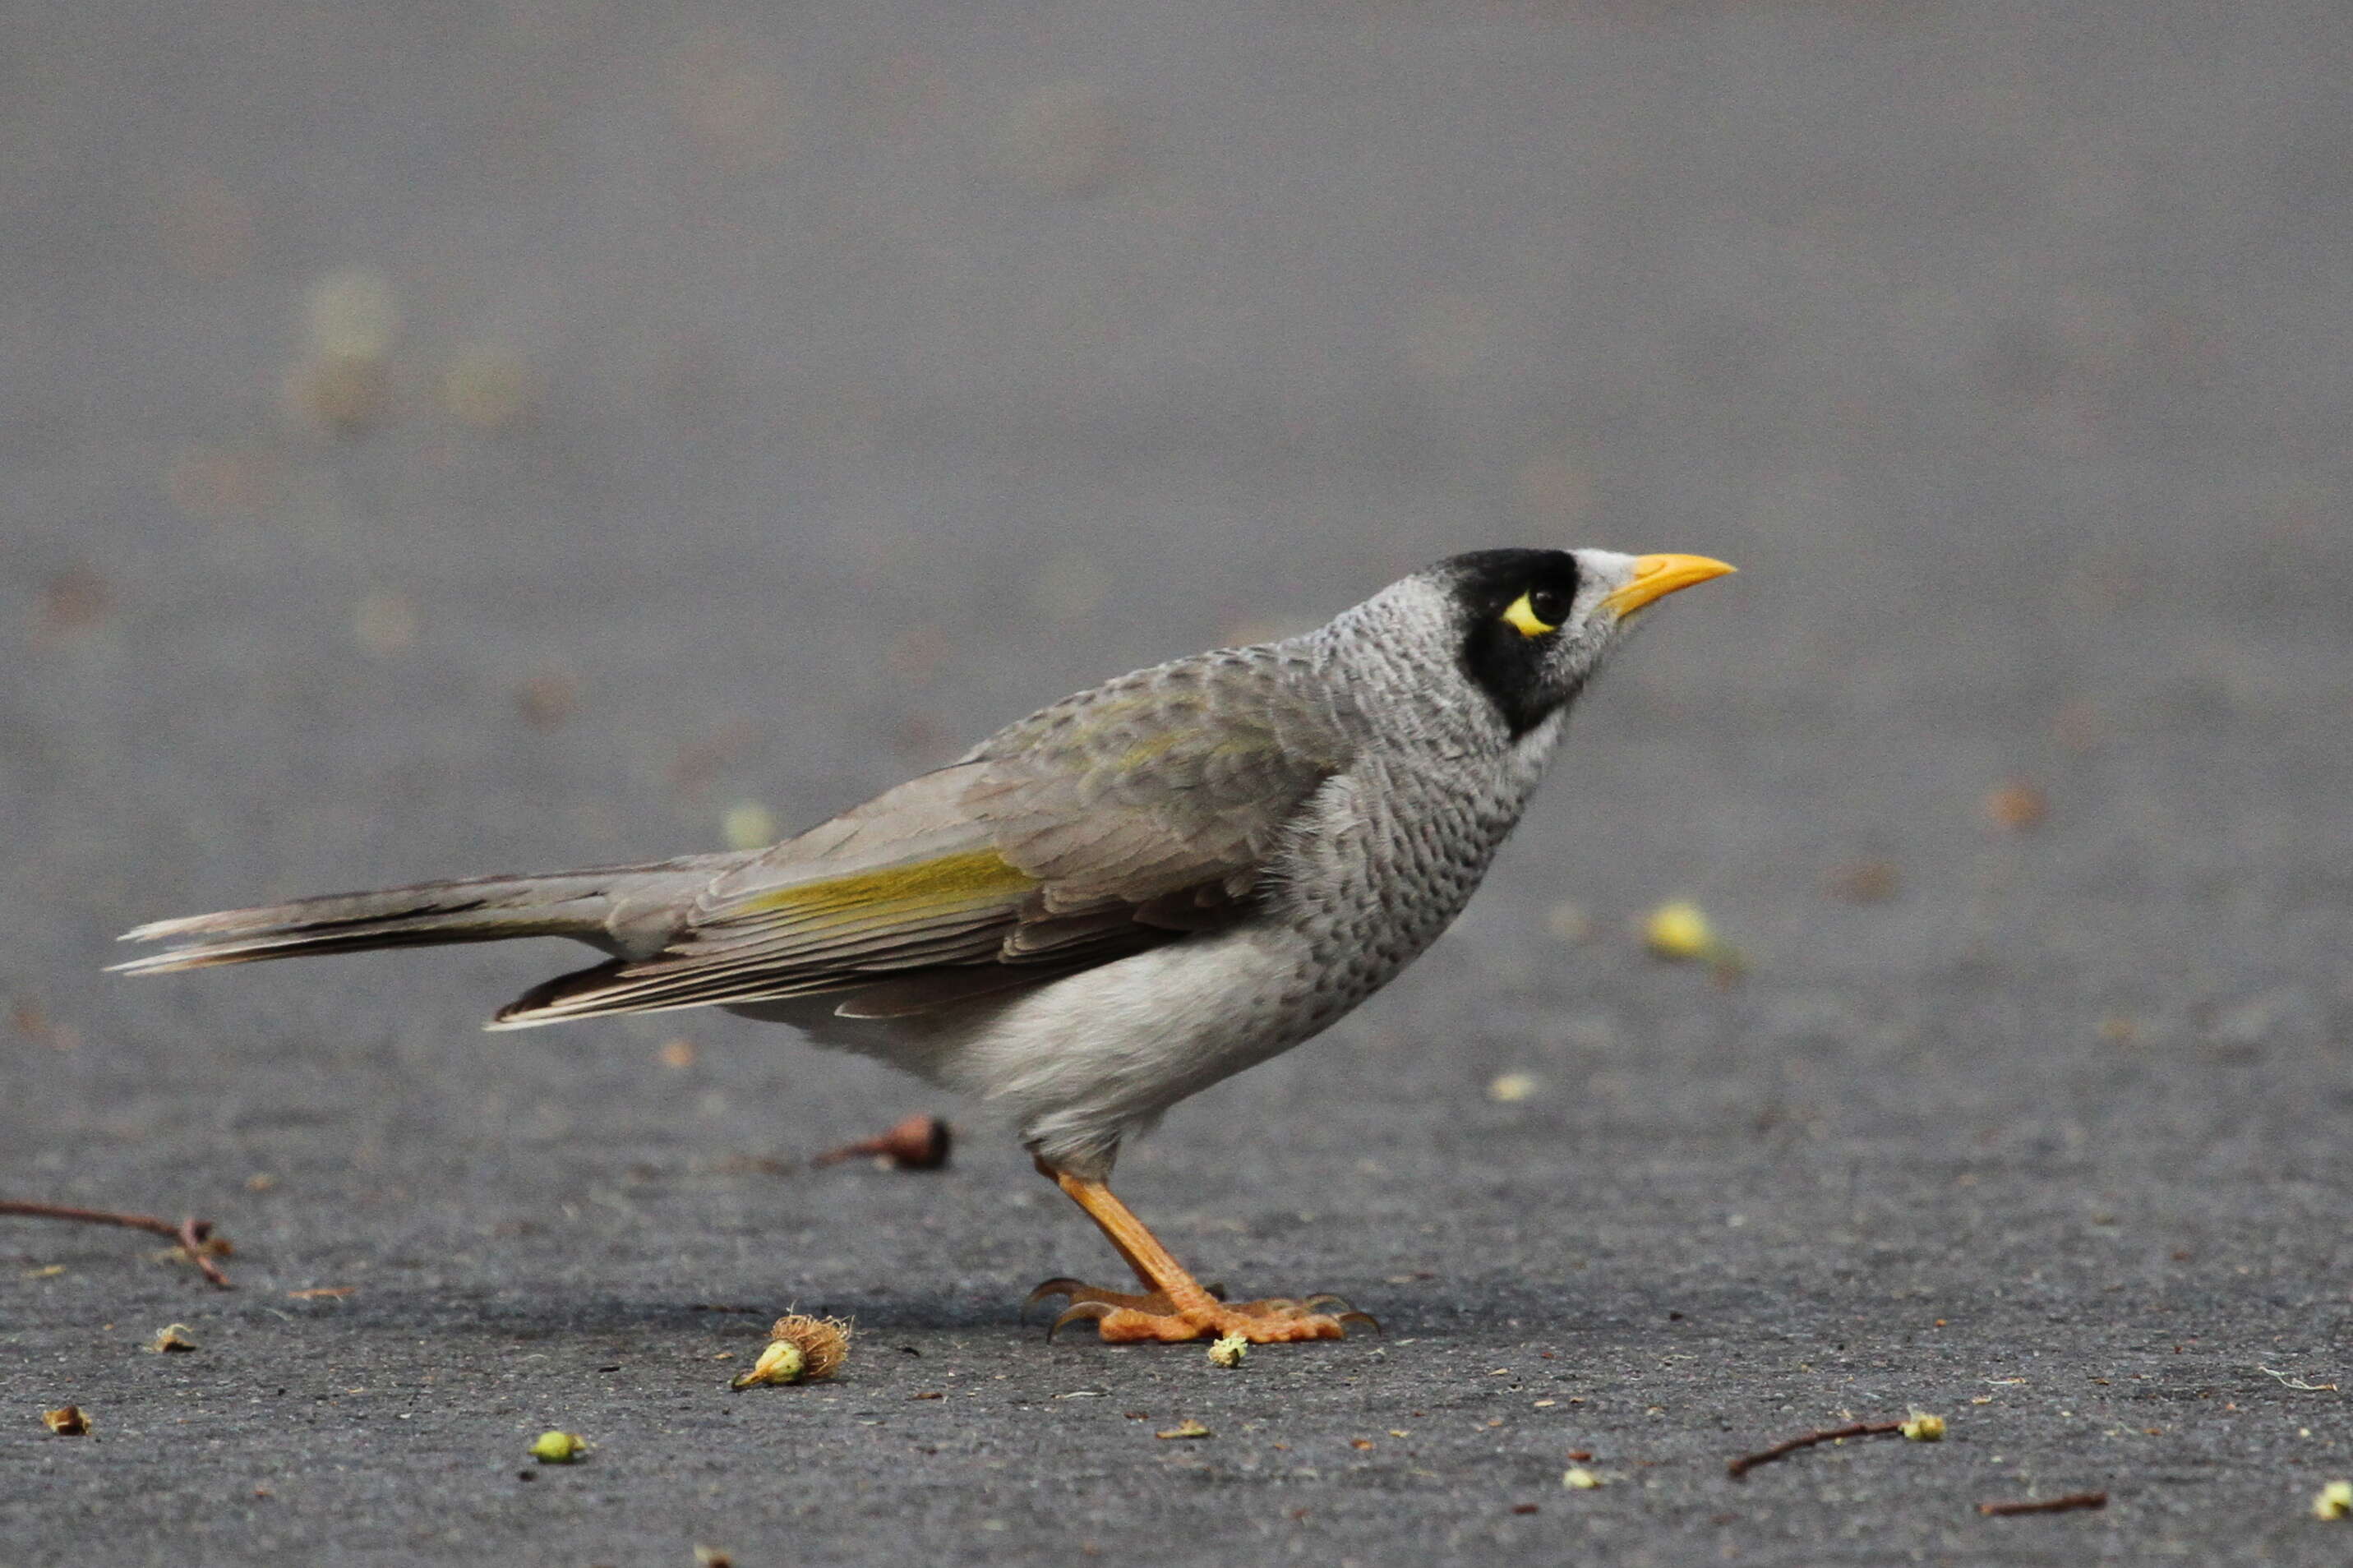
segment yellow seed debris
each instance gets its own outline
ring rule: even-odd
[[[1931,1414],[1915,1411],[1900,1428],[1901,1436],[1908,1440],[1922,1442],[1936,1442],[1942,1440],[1946,1433],[1946,1422],[1943,1417]]]
[[[148,1347],[152,1353],[186,1352],[195,1351],[197,1347],[195,1342],[189,1335],[185,1324],[174,1322],[167,1325],[153,1337]]]
[[[761,1384],[787,1384],[802,1381],[807,1370],[807,1357],[797,1343],[780,1339],[765,1346],[753,1367],[736,1376],[731,1383],[731,1388],[741,1389]]]
[[[90,1417],[79,1406],[69,1405],[60,1407],[46,1410],[43,1418],[51,1432],[60,1436],[80,1436],[89,1434],[93,1425]]]
[[[761,1384],[782,1384],[819,1380],[831,1376],[846,1361],[850,1343],[851,1325],[843,1320],[818,1318],[796,1313],[777,1319],[771,1328],[772,1342],[765,1349],[754,1367],[733,1381],[731,1386],[740,1389]]]
[[[1710,958],[1717,952],[1720,943],[1704,911],[1688,900],[1670,900],[1652,910],[1644,922],[1643,936],[1651,950],[1659,956],[1680,962]]]
[[[579,1435],[559,1430],[551,1430],[542,1434],[533,1444],[530,1451],[537,1461],[543,1464],[567,1464],[575,1462],[586,1453],[589,1446]]]
[[[847,1321],[794,1313],[778,1319],[771,1327],[772,1340],[788,1341],[798,1346],[807,1360],[808,1378],[815,1380],[831,1376],[846,1361],[851,1341],[851,1326]]]
[[[2313,1512],[2319,1520],[2340,1521],[2353,1515],[2353,1481],[2340,1479],[2327,1482],[2316,1495],[2313,1503]]]
[[[1511,1071],[1500,1074],[1491,1080],[1487,1091],[1489,1099],[1497,1103],[1519,1103],[1535,1096],[1540,1086],[1540,1080],[1534,1074],[1523,1071]]]
[[[1572,1489],[1595,1489],[1603,1485],[1601,1479],[1592,1471],[1581,1466],[1572,1466],[1563,1473],[1562,1481],[1565,1488]]]
[[[1237,1368],[1243,1364],[1250,1352],[1250,1343],[1246,1337],[1238,1332],[1219,1337],[1208,1347],[1208,1358],[1213,1364],[1227,1368]]]

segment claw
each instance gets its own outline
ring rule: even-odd
[[[1052,1342],[1060,1329],[1074,1321],[1083,1320],[1099,1321],[1119,1309],[1108,1303],[1096,1300],[1082,1300],[1068,1308],[1059,1315],[1048,1328],[1047,1336],[1049,1342]]]
[[[1345,1327],[1353,1323],[1359,1323],[1370,1329],[1375,1332],[1385,1335],[1385,1331],[1377,1319],[1369,1313],[1351,1309],[1337,1315],[1335,1321]]]
[[[1353,1306],[1345,1299],[1335,1293],[1324,1292],[1308,1296],[1301,1304],[1308,1311],[1319,1311],[1335,1308],[1344,1312],[1354,1311]]]
[[[1082,1281],[1069,1277],[1058,1277],[1040,1283],[1025,1298],[1018,1313],[1018,1321],[1026,1325],[1029,1310],[1041,1300],[1056,1295],[1074,1299],[1087,1288]]]

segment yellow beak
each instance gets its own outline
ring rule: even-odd
[[[1688,586],[1737,570],[1724,562],[1696,555],[1664,553],[1641,556],[1635,561],[1633,575],[1629,582],[1605,597],[1600,604],[1621,619],[1661,597]]]

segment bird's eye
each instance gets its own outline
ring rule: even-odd
[[[1501,618],[1525,637],[1533,638],[1556,630],[1565,615],[1560,596],[1550,589],[1539,589],[1525,593],[1511,604]]]

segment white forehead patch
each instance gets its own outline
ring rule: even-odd
[[[1586,548],[1572,552],[1580,567],[1580,585],[1575,606],[1576,614],[1581,617],[1592,610],[1601,598],[1630,582],[1634,575],[1637,557],[1612,551]]]

